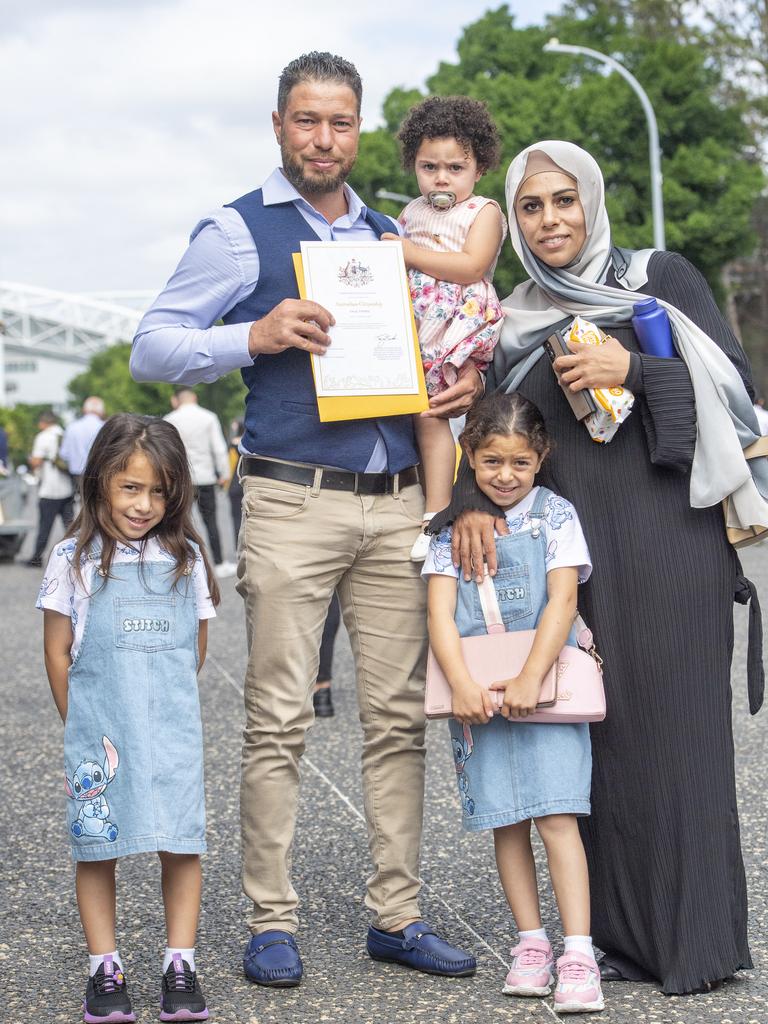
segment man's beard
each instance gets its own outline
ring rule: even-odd
[[[317,195],[335,192],[344,182],[354,166],[354,159],[338,163],[333,171],[308,177],[304,172],[303,163],[300,158],[295,158],[281,145],[282,168],[285,176],[302,195],[313,194]]]

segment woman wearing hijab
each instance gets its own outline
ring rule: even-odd
[[[592,817],[581,819],[591,875],[594,943],[606,953],[600,970],[605,980],[657,980],[668,995],[706,989],[752,964],[747,941],[747,901],[736,805],[730,683],[734,592],[748,587],[724,530],[721,500],[731,494],[742,524],[768,524],[768,471],[763,458],[747,465],[741,450],[758,437],[747,358],[722,317],[703,277],[680,255],[658,251],[629,252],[612,247],[601,171],[590,155],[569,142],[540,142],[523,151],[510,165],[506,185],[511,241],[530,278],[504,301],[505,324],[488,385],[521,392],[541,409],[556,446],[540,472],[540,483],[575,503],[596,566],[592,579],[580,589],[580,610],[592,629],[604,663],[608,716],[593,728]],[[544,339],[580,315],[612,335],[603,346],[585,346],[554,364],[572,389],[624,386],[636,394],[633,411],[609,444],[596,444],[574,416],[541,346]],[[451,507],[432,522],[431,533],[454,518],[455,561],[461,556],[466,578],[483,553],[493,571],[495,559],[490,515],[500,514],[462,471]],[[668,311],[680,359],[642,354],[630,322],[633,303],[652,296]],[[755,714],[762,700],[762,662],[751,651],[750,708]]]

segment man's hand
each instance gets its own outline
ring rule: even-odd
[[[253,357],[262,354],[277,354],[292,346],[317,355],[324,355],[331,341],[326,331],[335,324],[335,319],[324,307],[312,301],[291,299],[285,299],[261,319],[251,324],[248,341],[249,354]]]
[[[630,354],[617,339],[609,336],[603,344],[591,345],[569,342],[569,347],[574,354],[559,356],[552,365],[563,381],[574,392],[587,388],[607,388],[623,386],[630,368]]]
[[[505,690],[501,713],[506,718],[525,718],[530,714],[534,713],[541,689],[541,680],[525,676],[522,672],[519,676],[494,683],[490,686],[490,690]]]
[[[474,725],[485,724],[494,716],[494,707],[492,699],[486,690],[470,680],[467,684],[452,690],[452,715],[461,725]]]
[[[453,564],[461,567],[464,578],[467,582],[471,579],[474,570],[477,583],[481,583],[483,578],[483,563],[487,562],[490,576],[495,576],[497,567],[494,529],[500,535],[507,535],[509,531],[505,518],[495,518],[487,512],[467,510],[459,515],[453,525],[451,547]]]
[[[484,389],[482,377],[472,362],[467,362],[459,369],[457,382],[446,390],[431,398],[429,402],[429,410],[420,414],[422,417],[445,418],[462,416],[483,393]]]

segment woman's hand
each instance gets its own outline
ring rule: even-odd
[[[474,725],[485,724],[494,716],[494,703],[486,690],[470,680],[465,684],[452,689],[452,715],[461,725]]]
[[[474,571],[477,582],[481,584],[483,577],[483,563],[487,562],[489,574],[494,577],[497,567],[494,530],[500,535],[507,535],[509,531],[505,518],[496,518],[485,512],[468,510],[459,515],[453,525],[451,548],[453,565],[461,567],[464,579],[469,582]]]
[[[518,676],[507,680],[499,681],[491,685],[490,690],[505,690],[501,713],[506,718],[525,718],[530,714],[534,713],[538,702],[542,680],[522,673]]]
[[[560,356],[555,360],[553,365],[562,382],[568,385],[571,391],[576,392],[586,388],[601,388],[622,387],[630,370],[630,354],[617,339],[608,336],[603,344],[591,345],[569,342],[572,355]]]

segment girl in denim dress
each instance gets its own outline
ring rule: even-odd
[[[551,446],[540,411],[519,393],[489,395],[470,410],[460,440],[481,491],[505,511],[508,534],[496,537],[498,568],[493,583],[507,630],[537,630],[533,648],[519,676],[493,684],[504,693],[502,712],[495,717],[490,696],[472,680],[463,658],[459,638],[485,634],[486,627],[475,580],[462,580],[451,559],[450,527],[432,539],[423,574],[428,580],[429,635],[432,649],[452,689],[453,715],[449,724],[465,829],[472,831],[493,829],[497,869],[520,935],[504,987],[505,994],[531,997],[548,995],[554,981],[554,958],[547,933],[542,927],[530,831],[533,820],[546,848],[550,874],[565,934],[565,953],[558,961],[554,1008],[559,1013],[603,1010],[604,1005],[590,935],[589,882],[577,818],[590,812],[591,753],[588,724],[527,724],[524,719],[535,710],[542,680],[566,642],[575,645],[573,626],[579,585],[592,572],[588,549],[573,505],[545,488],[534,486],[534,478]]]
[[[216,581],[190,518],[193,492],[186,454],[177,429],[163,420],[122,413],[107,421],[95,439],[81,482],[82,508],[69,533],[52,553],[36,605],[44,611],[45,663],[54,699],[63,721],[68,830],[76,872],[78,907],[89,952],[90,968],[83,1008],[85,1021],[135,1022],[116,941],[115,870],[118,856],[155,850],[160,856],[167,939],[161,984],[161,1020],[204,1021],[209,1015],[197,980],[194,949],[201,890],[200,854],[206,851],[202,741],[197,676],[205,658],[208,621],[219,599]]]

